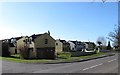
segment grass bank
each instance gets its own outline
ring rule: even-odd
[[[70,61],[74,61],[74,60],[86,59],[87,58],[97,57],[97,56],[105,55],[105,53],[98,53],[98,54],[87,55],[87,56],[79,56],[79,57],[67,57],[67,58],[62,58],[60,56],[63,56],[63,55],[60,55],[58,59],[55,59],[55,60],[48,60],[48,59],[32,59],[32,60],[24,60],[24,59],[19,59],[19,56],[18,55],[14,55],[18,57],[14,58],[13,57],[0,57],[0,59],[4,60],[13,61],[13,62],[22,62],[22,63],[57,63],[57,62],[70,62]],[[65,56],[65,55],[64,56]]]

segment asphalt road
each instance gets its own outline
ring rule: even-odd
[[[92,60],[81,62],[69,63],[53,64],[30,64],[16,63],[8,61],[2,61],[2,73],[118,73],[118,55],[116,52],[115,56],[113,56],[102,58]]]
[[[2,65],[0,65],[0,75],[2,72]],[[0,64],[2,64],[2,61],[0,59]]]

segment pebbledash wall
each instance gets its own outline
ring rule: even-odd
[[[17,53],[21,53],[18,51],[22,49],[22,47],[24,47],[26,45],[25,40],[29,38],[25,36],[24,35],[21,39],[17,40]],[[31,40],[31,44],[27,43],[29,44],[27,44],[29,49],[31,49],[29,53],[30,53],[29,58],[35,58],[36,56],[35,51],[34,44]]]

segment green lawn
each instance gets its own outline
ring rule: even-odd
[[[0,57],[0,59],[5,60],[16,62],[20,62],[29,63],[49,63],[62,62],[67,62],[75,60],[83,59],[87,58],[94,57],[106,54],[104,53],[97,53],[99,54],[94,54],[85,56],[73,57],[69,57],[69,53],[68,55],[61,54],[60,56],[59,54],[59,59],[52,60],[44,59],[35,59],[29,60],[21,59],[20,60],[19,55],[12,55],[12,57]],[[65,57],[66,58],[60,58],[61,57]],[[67,56],[68,57],[66,57],[66,56]]]
[[[0,55],[0,60],[2,60],[2,57]]]
[[[97,53],[99,54],[94,54],[85,56],[73,57],[66,58],[65,60],[62,61],[67,61],[76,60],[88,58],[100,56],[106,54],[104,53]]]

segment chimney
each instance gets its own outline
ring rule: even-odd
[[[50,36],[50,31],[48,29],[48,33]]]

